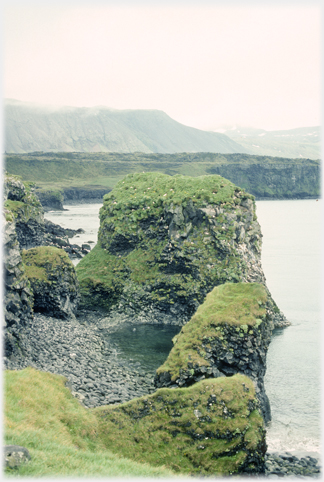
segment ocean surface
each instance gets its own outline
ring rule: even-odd
[[[269,397],[272,411],[272,420],[267,428],[268,451],[289,451],[297,455],[308,453],[318,455],[321,449],[320,445],[321,389],[321,249],[322,200],[294,200],[290,201],[257,201],[257,214],[263,236],[262,263],[268,287],[280,309],[292,324],[289,328],[274,331],[267,358],[267,371],[265,379],[266,391]],[[137,346],[143,338],[143,329],[146,340],[159,338],[158,346],[147,352],[148,368],[153,369],[149,364],[156,363],[159,367],[171,346],[171,339],[174,335],[173,330],[156,333],[157,326],[136,327],[137,333],[125,326],[123,331],[114,334],[114,342],[119,345],[121,356],[128,356],[144,364],[143,347]],[[98,213],[101,204],[76,204],[64,206],[67,211],[53,211],[45,214],[46,218],[62,226],[75,229],[83,228],[86,232],[70,240],[78,244],[92,241],[96,242],[99,225]],[[127,354],[127,346],[131,346],[131,353]],[[152,354],[155,349],[158,353],[155,358]]]

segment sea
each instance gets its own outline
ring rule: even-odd
[[[256,202],[257,215],[263,236],[262,255],[262,263],[268,287],[277,305],[291,323],[289,327],[274,331],[267,357],[267,370],[265,378],[265,387],[271,404],[272,420],[267,427],[268,452],[281,452],[288,451],[298,456],[307,454],[319,457],[321,450],[321,293],[321,266],[322,200],[269,200]],[[99,210],[102,204],[74,204],[64,206],[65,211],[52,211],[44,214],[46,218],[66,228],[79,229],[86,231],[70,240],[77,244],[93,242],[91,246],[95,246],[99,225]],[[157,367],[164,362],[171,345],[171,339],[174,335],[174,326],[168,334],[167,327],[163,326],[163,333],[158,333],[159,327],[152,325],[140,328],[143,332],[133,336],[128,329],[114,336],[114,341],[120,344],[121,353],[126,354],[132,336],[132,358],[138,359],[142,366],[145,362],[143,358],[143,347],[135,345],[145,336],[146,342],[159,338],[159,343],[148,353],[147,364],[151,370],[153,359]]]

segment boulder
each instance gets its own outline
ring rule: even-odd
[[[30,282],[34,296],[34,311],[42,313],[58,318],[65,319],[74,316],[78,306],[79,298],[79,286],[74,267],[68,256],[64,250],[55,247],[47,246],[42,246],[22,251],[22,258],[25,266],[26,274]]]
[[[25,447],[14,445],[8,445],[4,447],[4,465],[6,468],[17,469],[23,464],[29,461],[31,458],[29,451]]]

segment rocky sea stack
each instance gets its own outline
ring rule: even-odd
[[[100,308],[107,312],[113,310],[141,316],[141,320],[182,325],[188,321],[209,292],[215,287],[226,282],[256,282],[265,285],[265,279],[261,265],[261,249],[262,237],[259,224],[256,217],[254,197],[225,179],[217,175],[205,176],[194,178],[180,175],[170,176],[159,173],[128,174],[104,199],[104,204],[100,212],[100,227],[97,246],[76,266],[81,292],[81,306],[96,309]],[[269,308],[274,326],[285,324],[285,319],[268,292]]]
[[[272,325],[267,306],[267,294],[265,289],[262,285],[254,283],[227,283],[214,288],[207,296],[205,301],[190,320],[173,340],[174,345],[165,363],[158,368],[155,380],[156,387],[182,387],[189,386],[205,378],[230,377],[237,373],[242,373],[254,381],[257,396],[259,400],[264,419],[267,423],[271,418],[269,401],[264,388],[264,377],[266,370],[266,356],[272,333]]]

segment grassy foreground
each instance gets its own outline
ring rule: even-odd
[[[22,445],[28,449],[32,457],[30,461],[18,469],[6,469],[6,476],[48,476],[173,477],[177,473],[183,475],[228,475],[242,471],[255,471],[263,459],[264,447],[264,434],[263,421],[257,407],[253,382],[243,375],[201,381],[190,388],[171,389],[163,388],[151,395],[138,398],[116,406],[104,406],[89,410],[80,405],[65,386],[65,377],[35,370],[29,367],[22,371],[5,371],[5,445]]]
[[[20,445],[29,449],[32,459],[18,470],[6,469],[6,476],[76,476],[135,477],[174,477],[174,472],[163,467],[153,467],[144,463],[138,463],[112,453],[105,446],[98,432],[99,426],[97,418],[93,412],[81,406],[64,385],[64,377],[34,370],[30,367],[20,371],[6,371],[4,377],[4,391],[5,395],[4,412],[4,428],[5,436],[4,445]]]

